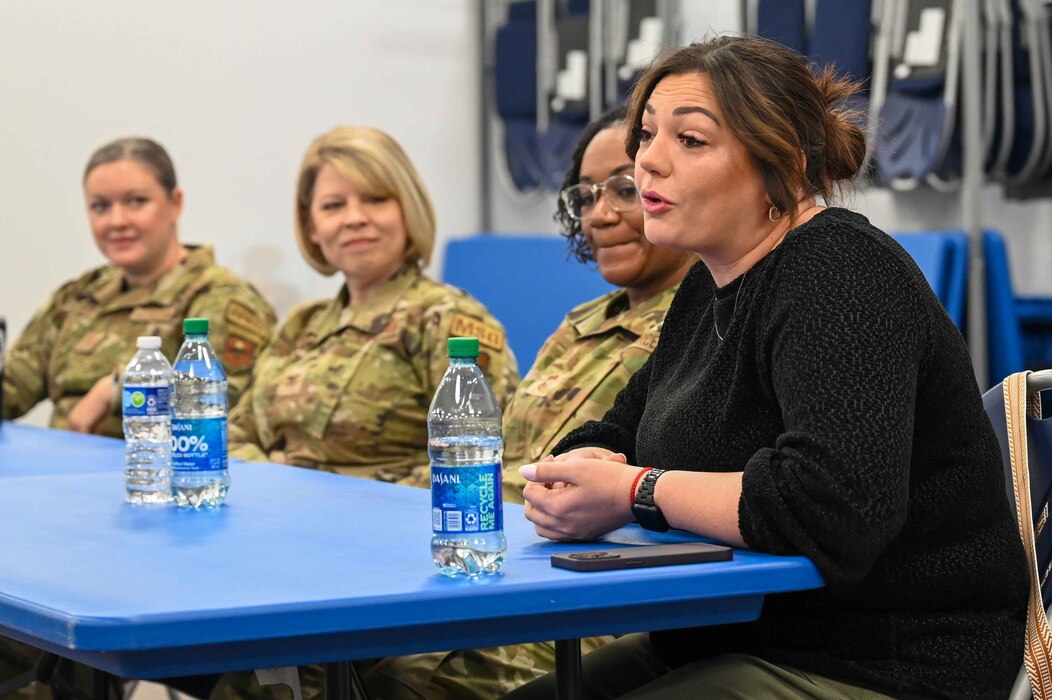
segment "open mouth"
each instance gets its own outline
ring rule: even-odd
[[[653,191],[646,190],[641,193],[641,198],[644,202],[648,202],[652,204],[669,204],[669,202],[657,193]]]
[[[655,215],[663,213],[671,209],[673,205],[667,200],[655,191],[649,190],[644,190],[641,194],[641,203],[645,214],[650,215]]]

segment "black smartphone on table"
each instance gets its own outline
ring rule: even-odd
[[[623,547],[612,549],[562,553],[551,555],[551,566],[577,571],[599,571],[730,560],[733,556],[733,549],[727,546],[696,542],[689,543],[642,545]]]

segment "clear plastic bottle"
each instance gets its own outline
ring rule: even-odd
[[[225,372],[208,340],[208,319],[190,318],[183,321],[184,340],[174,363],[174,390],[172,400],[172,493],[177,506],[198,508],[219,506],[224,502],[230,483],[227,460],[227,381]]]
[[[125,368],[122,380],[122,400],[123,430],[125,438],[125,471],[126,501],[136,504],[155,503],[167,503],[171,501],[171,420],[169,400],[173,376],[172,367],[161,351],[161,339],[156,336],[142,336],[137,339],[138,351]]]
[[[450,364],[439,385],[428,413],[428,451],[430,455],[433,533],[431,547],[433,559],[440,572],[448,576],[494,574],[502,567],[506,552],[506,539],[503,531],[501,465],[503,448],[500,405],[477,363],[479,344],[478,338],[449,338],[447,345]]]

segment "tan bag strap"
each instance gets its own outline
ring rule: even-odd
[[[1052,637],[1041,594],[1041,578],[1037,562],[1032,504],[1030,491],[1027,438],[1027,413],[1040,418],[1040,394],[1036,393],[1029,401],[1025,382],[1029,371],[1011,374],[1003,383],[1003,390],[1013,487],[1018,523],[1030,571],[1030,589],[1026,623],[1026,639],[1024,653],[1024,662],[1035,700],[1052,700]]]

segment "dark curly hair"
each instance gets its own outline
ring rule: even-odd
[[[585,127],[571,157],[571,165],[565,175],[560,191],[579,183],[581,165],[584,153],[593,139],[599,132],[616,124],[625,123],[627,116],[627,107],[621,106],[604,113]],[[560,227],[562,235],[567,239],[570,253],[581,263],[595,262],[594,255],[581,229],[580,221],[572,219],[561,198],[557,196],[557,209],[553,217]]]

